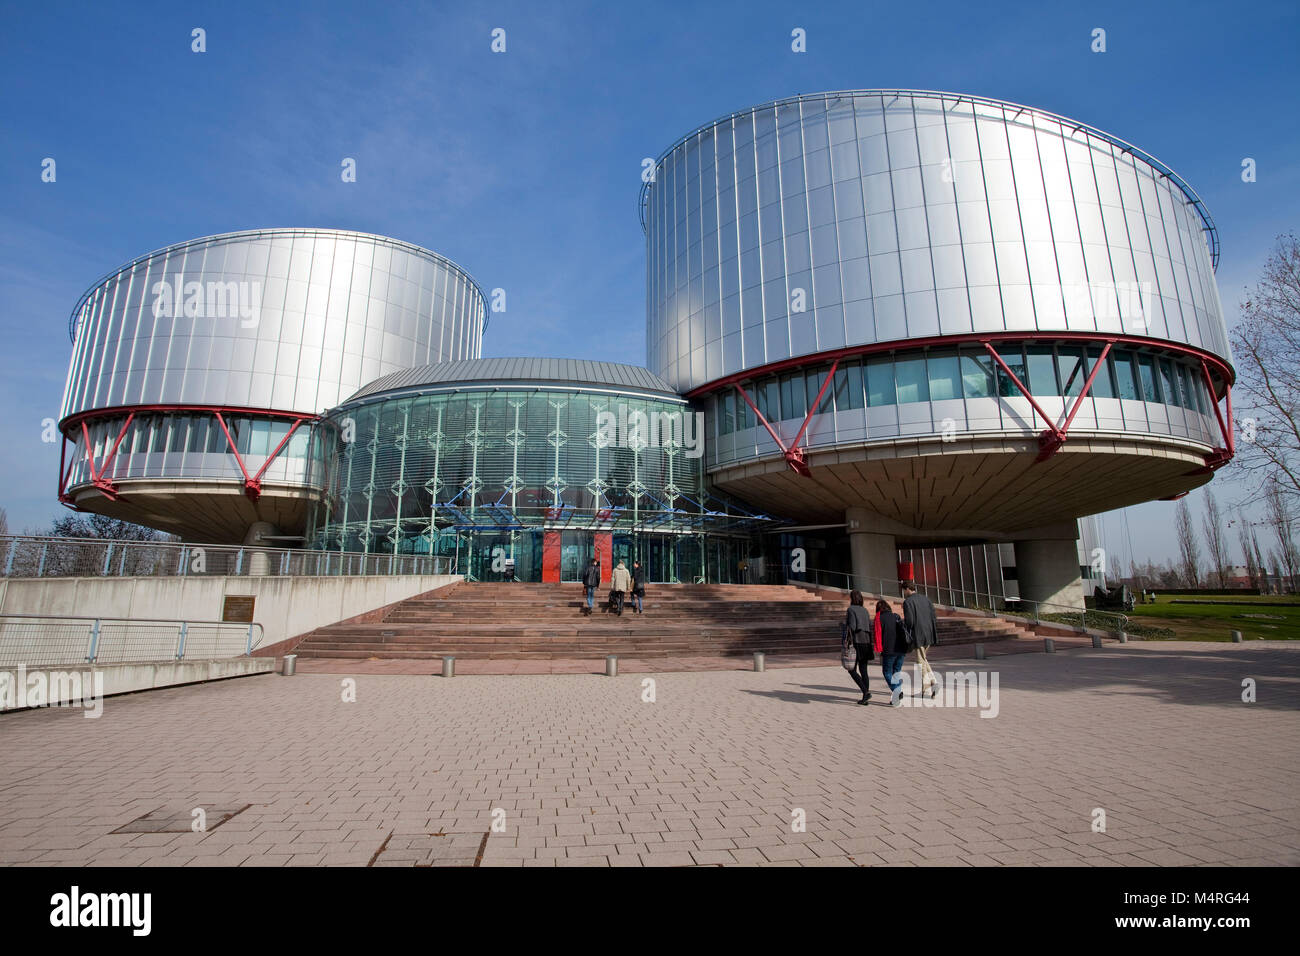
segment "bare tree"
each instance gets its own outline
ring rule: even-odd
[[[1260,280],[1241,305],[1242,318],[1231,335],[1238,376],[1236,388],[1241,398],[1237,420],[1240,437],[1234,466],[1255,479],[1256,493],[1267,494],[1267,488],[1276,483],[1287,511],[1294,516],[1300,512],[1300,243],[1294,234],[1281,236],[1266,262]]]
[[[1179,500],[1176,509],[1176,526],[1180,557],[1180,571],[1188,587],[1197,588],[1199,583],[1200,548],[1186,498]]]
[[[1237,529],[1238,542],[1243,554],[1249,580],[1249,584],[1252,589],[1262,589],[1259,563],[1256,561],[1255,551],[1252,547],[1253,530],[1243,511],[1238,510],[1232,523]]]
[[[1251,539],[1255,555],[1255,562],[1259,569],[1262,580],[1261,583],[1261,589],[1267,593],[1269,589],[1268,576],[1268,569],[1264,557],[1261,545],[1256,530],[1252,524],[1251,531]]]
[[[1286,587],[1282,572],[1282,563],[1276,551],[1270,549],[1269,554],[1269,559],[1273,569],[1272,573],[1277,593],[1285,593]]]
[[[1228,551],[1226,530],[1221,511],[1213,492],[1207,487],[1206,492],[1206,512],[1203,525],[1214,586],[1221,589],[1227,587],[1231,561]]]
[[[1300,554],[1297,554],[1294,535],[1294,519],[1289,509],[1282,483],[1278,481],[1271,481],[1267,483],[1266,498],[1266,520],[1274,534],[1278,544],[1276,555],[1277,561],[1286,573],[1283,586],[1285,590],[1293,590],[1297,567],[1300,563]]]
[[[7,513],[4,508],[0,507],[0,535],[8,535]]]
[[[107,539],[117,541],[155,541],[164,540],[167,536],[151,528],[96,513],[80,514],[64,515],[54,521],[48,534],[55,537]]]

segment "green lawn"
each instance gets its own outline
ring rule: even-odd
[[[1240,630],[1245,639],[1300,640],[1300,600],[1287,596],[1243,596],[1203,597],[1158,595],[1155,605],[1137,605],[1130,616],[1139,622],[1173,629],[1178,640],[1229,641],[1233,630]],[[1269,602],[1286,604],[1271,607]],[[1198,603],[1172,603],[1176,600],[1181,602],[1194,601]],[[1223,603],[1199,603],[1209,601]]]

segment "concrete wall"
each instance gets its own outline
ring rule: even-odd
[[[85,617],[220,620],[224,598],[229,595],[254,596],[254,620],[263,626],[264,634],[259,646],[264,648],[320,627],[462,580],[460,575],[378,575],[374,576],[269,577],[193,576],[181,577],[0,579],[0,615],[52,615]]]
[[[241,658],[235,659],[98,665],[67,668],[0,668],[0,711],[37,706],[80,706],[87,710],[87,717],[99,717],[103,697],[165,687],[232,678],[273,672],[277,662],[272,659]]]

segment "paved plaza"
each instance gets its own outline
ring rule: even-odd
[[[889,707],[875,666],[872,705],[858,707],[850,679],[838,666],[720,670],[684,673],[463,676],[364,674],[355,678],[355,702],[345,702],[343,675],[260,676],[109,698],[98,720],[76,710],[34,710],[0,715],[0,862],[13,865],[892,865],[1300,865],[1300,646],[1281,644],[1132,644],[937,663],[940,670],[998,677],[995,718],[969,707]],[[189,828],[198,807],[207,815],[206,833]],[[1255,703],[1242,702],[1246,679],[1254,681]]]

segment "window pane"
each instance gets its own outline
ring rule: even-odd
[[[843,411],[863,408],[863,398],[862,368],[855,360],[841,365],[836,371],[835,382],[835,406],[837,411]]]
[[[752,412],[748,404],[741,395],[736,395],[737,425],[737,429],[746,429],[754,426]],[[752,386],[745,387],[746,393],[752,402],[754,396]]]
[[[1192,410],[1196,410],[1196,406],[1192,391],[1188,368],[1180,363],[1176,363],[1175,368],[1178,379],[1179,403],[1182,407]]]
[[[991,357],[985,355],[965,354],[961,355],[961,363],[964,397],[969,398],[991,397],[994,393],[993,365]]]
[[[930,355],[928,359],[929,391],[931,400],[940,400],[957,399],[961,397],[958,359],[956,355]]]
[[[896,397],[893,361],[889,358],[869,360],[866,366],[868,405],[874,407],[896,404]]]
[[[1050,346],[1032,346],[1027,349],[1027,359],[1029,379],[1025,384],[1033,395],[1057,395],[1061,394],[1057,380],[1053,350]]]
[[[1004,363],[1021,383],[1025,383],[1026,375],[1026,369],[1023,356],[1018,348],[1014,350],[1001,349],[1000,354]],[[998,365],[998,395],[1005,397],[1020,396],[1020,392],[1009,376]]]
[[[817,396],[830,368],[826,368],[806,373],[805,380],[807,409],[816,406],[818,414],[832,410],[832,398],[829,388],[822,399],[822,404],[818,407]]]
[[[1167,404],[1178,404],[1177,390],[1171,364],[1167,358],[1161,358],[1158,363],[1163,400]]]
[[[770,422],[775,419],[768,401],[768,391],[766,381],[756,385],[754,393],[755,403],[759,413],[765,419]]]
[[[802,373],[783,375],[781,379],[781,394],[783,419],[803,418],[806,411],[806,400],[804,388],[804,377]]]
[[[1076,346],[1069,346],[1061,345],[1058,350],[1058,365],[1059,379],[1063,387],[1063,393],[1070,397],[1077,397],[1081,392],[1087,377],[1087,370],[1084,360],[1083,350]]]
[[[722,401],[722,407],[721,434],[729,434],[735,431],[735,392],[730,390],[724,394]]]
[[[1138,396],[1135,362],[1133,353],[1120,350],[1114,350],[1114,368],[1117,382],[1118,394],[1121,399],[1136,400]]]
[[[1138,356],[1138,365],[1142,399],[1147,402],[1156,403],[1161,402],[1157,384],[1154,360],[1152,356],[1143,354]]]
[[[1115,398],[1113,383],[1113,370],[1109,361],[1098,371],[1094,379],[1091,394],[1098,398]],[[1088,348],[1089,374],[1100,358],[1102,350],[1097,348]]]
[[[925,359],[921,358],[914,358],[897,361],[895,367],[896,388],[897,400],[899,404],[928,401],[929,394]]]
[[[782,420],[780,404],[779,381],[775,377],[768,380],[764,386],[764,390],[768,411],[764,413],[769,422]]]

